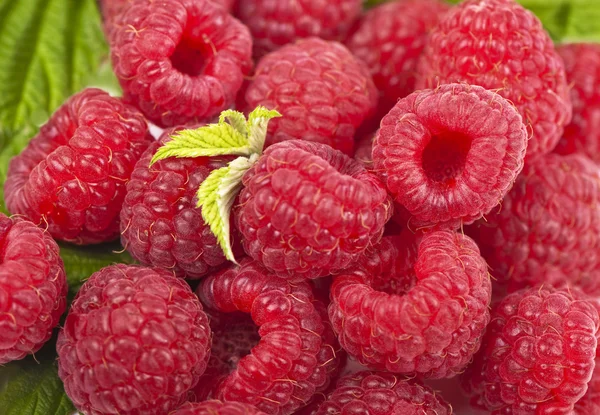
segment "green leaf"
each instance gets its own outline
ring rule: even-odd
[[[239,133],[246,137],[248,133],[246,123],[246,119],[243,113],[237,111],[231,110],[227,110],[222,112],[219,118],[219,123],[228,123],[234,127]]]
[[[74,295],[85,281],[95,272],[109,265],[120,263],[131,264],[134,262],[131,256],[125,250],[124,252],[119,244],[105,244],[90,246],[79,246],[60,243],[60,253],[64,263],[70,294]]]
[[[249,158],[243,157],[239,157],[230,162],[228,166],[213,171],[203,182],[198,190],[197,196],[198,200],[198,207],[202,209],[202,215],[206,223],[209,225],[212,232],[216,237],[227,259],[237,264],[231,246],[230,223],[230,216],[231,208],[238,193],[241,188],[242,180],[244,173],[255,163],[258,158],[258,154],[254,154]]]
[[[186,158],[203,157],[209,157],[223,155],[234,155],[247,156],[251,153],[246,136],[242,134],[233,125],[223,122],[216,124],[211,124],[195,129],[182,130],[173,135],[172,139],[159,148],[152,159],[151,164],[170,157]]]
[[[36,363],[30,359],[18,362],[14,362],[0,368],[0,414],[5,415],[69,415],[74,413],[75,409],[65,393],[62,382],[58,376],[55,361]]]
[[[247,126],[249,133],[248,140],[253,153],[262,153],[266,139],[268,124],[271,119],[283,116],[278,112],[274,110],[270,110],[261,106],[257,106],[249,115]]]

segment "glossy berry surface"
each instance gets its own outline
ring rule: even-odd
[[[565,126],[570,122],[572,109],[563,61],[558,54],[550,37],[537,17],[514,0],[467,0],[451,9],[441,20],[438,26],[432,31],[418,68],[419,77],[417,88],[434,88],[445,83],[462,82],[482,86],[497,93],[515,105],[532,133],[528,146],[527,158],[533,158],[552,151],[561,137]]]
[[[119,215],[125,195],[125,187],[136,161],[151,142],[145,119],[138,111],[98,89],[89,88],[71,97],[58,109],[19,155],[11,159],[4,188],[6,206],[10,212],[22,215],[44,228],[56,239],[83,245],[111,241],[119,237]]]
[[[583,156],[577,155],[562,156],[551,154],[529,164],[502,203],[502,207],[493,211],[487,217],[466,231],[476,239],[490,267],[492,274],[497,281],[514,289],[545,282],[556,285],[567,282],[582,289],[589,294],[600,294],[600,203],[600,172],[595,164]]]
[[[228,313],[239,311],[250,315],[258,329],[259,341],[247,355],[240,356],[255,339],[246,321],[244,332],[238,329],[237,333],[244,334],[236,340],[232,332],[229,341],[225,340],[231,352],[227,362],[222,367],[233,369],[218,385],[213,397],[221,400],[248,403],[269,414],[289,414],[309,403],[315,393],[327,388],[331,359],[323,360],[322,348],[332,349],[331,345],[325,343],[327,327],[317,307],[313,303],[314,299],[309,283],[292,284],[269,273],[255,261],[245,259],[239,267],[233,267],[204,279],[198,288],[197,292],[203,303],[209,308]],[[225,357],[220,348],[216,355]]]
[[[280,0],[276,2],[269,0],[243,0],[238,2],[237,9],[237,17],[250,28],[254,42],[254,55],[258,58],[283,46],[302,38],[317,37],[324,39],[341,41],[361,14],[362,0],[332,0],[328,1],[314,0]]]
[[[392,211],[391,204],[384,187],[377,177],[366,170],[360,163],[325,145],[297,140],[274,144],[265,151],[258,161],[243,177],[244,187],[240,195],[236,219],[237,225],[244,238],[243,243],[246,253],[283,278],[294,280],[322,277],[344,268],[354,262],[370,246],[378,242]]]
[[[262,412],[250,405],[236,402],[223,402],[215,400],[210,400],[200,403],[187,403],[185,404],[177,410],[168,414],[171,415],[266,415]]]
[[[200,278],[213,269],[225,264],[225,257],[215,237],[202,217],[201,210],[196,207],[197,201],[196,194],[200,185],[208,176],[212,170],[226,166],[224,160],[205,158],[172,158],[159,161],[150,166],[150,162],[156,151],[169,135],[168,131],[161,140],[152,144],[137,163],[127,186],[127,192],[121,213],[121,242],[134,258],[143,264],[160,267],[171,270],[180,276],[192,279]]]
[[[489,321],[489,306],[491,294],[491,284],[486,264],[474,242],[463,234],[447,231],[428,232],[413,242],[419,247],[410,273],[407,264],[413,255],[411,244],[401,240],[393,250],[383,244],[380,257],[366,266],[356,268],[335,277],[331,290],[330,320],[343,348],[363,365],[392,373],[415,374],[422,377],[439,378],[455,376],[463,370],[479,347],[486,326]],[[393,271],[380,276],[373,275],[378,268]]]
[[[591,302],[573,299],[569,291],[540,286],[519,291],[505,297],[495,308],[480,351],[464,376],[465,389],[472,397],[472,404],[476,407],[487,411],[493,415],[516,413],[527,415],[550,414],[572,414],[574,404],[585,394],[594,369],[599,323],[598,313]]]
[[[252,67],[251,57],[252,39],[247,28],[227,12],[223,7],[208,0],[164,0],[159,2],[150,0],[135,0],[134,4],[118,17],[109,36],[114,71],[124,91],[124,99],[138,107],[148,119],[162,127],[201,122],[212,118],[232,105],[246,75]]]
[[[59,255],[59,248],[50,235],[30,222],[18,217],[10,217],[0,214],[0,244],[2,248],[0,258],[0,365],[20,359],[39,350],[50,337],[66,307],[67,285],[63,262]]]
[[[205,369],[210,352],[211,335],[207,317],[198,299],[184,281],[161,269],[137,266],[113,265],[96,272],[84,283],[73,303],[58,339],[59,375],[64,383],[66,393],[77,408],[88,415],[116,414],[145,415],[162,415],[178,407],[187,400],[187,393],[194,386]]]
[[[557,51],[564,60],[567,78],[571,87],[570,94],[573,105],[573,119],[565,128],[564,134],[556,149],[557,153],[564,154],[578,153],[585,155],[596,162],[600,162],[600,91],[598,87],[600,80],[600,45],[592,43],[583,43],[579,44],[565,44],[557,47]]]
[[[375,172],[380,173],[396,203],[407,210],[406,220],[411,229],[435,226],[456,229],[463,224],[472,223],[499,205],[523,167],[528,138],[526,129],[521,117],[512,105],[497,94],[481,87],[462,84],[447,84],[433,90],[418,91],[399,101],[383,119],[373,143],[373,160]]]
[[[326,144],[347,154],[352,154],[356,130],[375,109],[377,102],[377,91],[366,66],[352,55],[348,49],[339,43],[315,38],[309,38],[286,46],[264,57],[257,65],[255,74],[245,93],[245,107],[249,111],[260,105],[279,111],[284,117],[270,121],[267,139],[267,145],[287,140],[298,139]]]
[[[436,395],[434,391],[417,381],[408,380],[391,373],[362,371],[348,375],[338,380],[335,390],[329,394],[326,400],[315,413],[315,415],[348,414],[374,415],[385,414],[420,415],[452,415],[452,407],[440,396]]]

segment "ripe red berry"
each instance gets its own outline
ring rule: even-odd
[[[418,68],[419,77],[417,88],[434,88],[443,83],[463,82],[482,86],[499,94],[510,101],[516,106],[533,133],[528,145],[527,157],[532,158],[552,151],[560,139],[565,125],[570,122],[572,110],[563,62],[557,52],[551,39],[536,16],[513,0],[467,0],[453,8],[441,20],[438,26],[432,31]]]
[[[270,121],[267,139],[267,145],[291,139],[299,139],[327,144],[350,155],[353,151],[355,133],[357,129],[376,107],[377,99],[377,92],[367,68],[360,62],[342,45],[336,42],[330,42],[315,38],[309,38],[284,47],[264,57],[257,65],[256,73],[245,94],[246,109],[250,110],[260,105],[279,111],[284,117]]]
[[[209,0],[164,0],[159,2],[150,0],[135,0],[134,4],[116,19],[114,28],[110,35],[111,53],[114,70],[124,91],[124,99],[136,105],[148,119],[161,126],[171,126],[208,120],[233,104],[245,76],[252,67],[251,56],[252,40],[248,29],[220,6]]]
[[[135,163],[151,141],[146,122],[141,114],[121,101],[98,89],[86,89],[70,98],[59,108],[20,154],[12,159],[9,166],[5,186],[5,199],[8,210],[16,214],[20,214],[43,227],[56,239],[79,244],[91,244],[114,240],[119,236],[119,215],[125,195],[125,185],[129,179]]]
[[[94,273],[83,285],[73,303],[58,339],[59,375],[64,383],[66,393],[79,410],[89,415],[115,414],[128,415],[163,415],[178,407],[187,400],[187,393],[194,386],[205,369],[210,352],[211,335],[207,317],[198,299],[184,281],[161,269],[136,266],[114,265]]]
[[[243,355],[256,339],[249,321],[239,320],[233,330],[220,326],[215,327],[216,347],[216,358],[227,359],[220,362],[213,362],[210,374],[220,371],[228,376],[223,379],[215,378],[204,380],[218,385],[212,393],[214,398],[251,404],[266,413],[280,415],[289,414],[309,403],[315,393],[327,388],[331,370],[336,365],[328,355],[335,346],[328,343],[327,327],[319,311],[308,283],[291,284],[269,273],[255,261],[245,259],[239,267],[233,267],[203,280],[197,291],[198,295],[206,306],[221,312],[229,313],[238,311],[249,314],[257,327],[260,340],[248,354]],[[231,323],[234,319],[224,319],[223,323]],[[225,337],[217,339],[225,333]]]
[[[593,372],[592,377],[588,385],[588,389],[586,393],[574,406],[574,415],[594,415],[600,413],[600,362],[596,358],[596,365]]]
[[[247,254],[281,277],[293,280],[322,277],[345,268],[357,259],[370,246],[378,242],[381,237],[385,224],[391,216],[391,203],[381,182],[358,162],[325,145],[297,140],[275,144],[267,149],[253,167],[245,174],[236,217],[236,223],[244,238],[243,244]]]
[[[250,405],[236,402],[223,402],[216,400],[210,400],[200,403],[187,403],[175,411],[169,413],[169,415],[267,415]]]
[[[491,294],[491,285],[487,267],[475,243],[463,234],[447,231],[435,231],[424,234],[418,243],[417,259],[412,265],[413,273],[393,271],[406,269],[404,257],[410,257],[410,244],[397,250],[395,258],[382,255],[387,264],[380,267],[387,273],[378,277],[371,272],[377,268],[372,265],[365,269],[360,268],[335,277],[331,290],[330,319],[343,348],[363,365],[395,373],[414,374],[424,377],[437,378],[451,377],[463,370],[479,347],[489,316],[488,308]]]
[[[376,415],[385,414],[412,415],[422,414],[427,415],[449,415],[453,414],[451,406],[427,386],[417,381],[405,379],[391,373],[362,371],[348,375],[338,380],[336,389],[328,395],[326,400],[315,413],[315,415],[346,414]]]
[[[360,15],[362,10],[362,0],[332,0],[328,1],[314,0],[279,0],[275,2],[268,0],[243,0],[238,3],[237,14],[241,21],[249,27],[254,40],[254,56],[260,57],[281,47],[302,38],[317,37],[328,40],[343,40],[346,34]]]
[[[415,90],[418,61],[426,44],[428,32],[437,25],[438,21],[449,8],[447,4],[440,0],[398,0],[383,4],[370,10],[364,14],[357,28],[346,41],[349,50],[366,64],[380,93],[379,110],[381,117],[391,109],[398,99],[407,96]]]
[[[557,153],[564,154],[579,153],[585,155],[596,162],[600,162],[600,90],[597,86],[600,81],[600,45],[592,43],[582,43],[580,44],[571,44],[559,45],[557,49],[565,64],[567,80],[571,86],[570,94],[573,105],[573,118],[570,124],[565,127],[565,132],[556,149]]]
[[[494,310],[480,351],[464,376],[465,389],[472,396],[472,405],[494,415],[509,414],[572,414],[574,404],[585,394],[594,369],[599,323],[598,313],[590,302],[573,299],[568,290],[558,290],[545,286],[518,291],[505,297]]]
[[[393,109],[383,119],[373,144],[373,159],[375,171],[380,172],[397,204],[406,209],[408,224],[411,229],[436,226],[455,229],[472,222],[486,214],[500,203],[521,171],[527,145],[527,133],[521,117],[510,103],[495,93],[478,86],[462,84],[446,84],[434,90],[418,91],[399,101]]]
[[[501,284],[506,284],[512,290],[544,282],[556,285],[566,281],[590,294],[600,294],[600,203],[600,171],[594,163],[580,155],[563,156],[550,154],[528,164],[526,168],[502,203],[500,207],[467,231],[478,243],[484,256],[490,265],[493,277]]]
[[[0,278],[0,365],[20,359],[39,350],[50,337],[66,307],[67,285],[63,263],[59,255],[59,248],[50,235],[33,224],[18,217],[8,217],[0,213],[0,242],[2,249],[0,260],[1,267]]]
[[[137,163],[127,186],[127,192],[121,213],[121,242],[136,260],[145,265],[155,266],[171,270],[178,275],[193,279],[200,278],[213,269],[222,265],[226,262],[223,252],[208,225],[204,221],[200,210],[196,206],[197,200],[196,195],[199,186],[213,170],[227,165],[224,160],[209,158],[172,158],[159,161],[150,166],[150,162],[157,149],[167,140],[172,131],[167,131],[159,141],[152,144]]]

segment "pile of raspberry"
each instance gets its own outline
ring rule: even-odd
[[[367,10],[360,0],[102,0],[101,5],[113,68],[124,93],[120,98],[90,87],[69,98],[10,163],[3,197],[12,216],[0,215],[0,365],[36,353],[57,331],[58,372],[70,401],[84,415],[345,415],[540,414],[594,415],[600,411],[600,347],[600,77],[600,44],[554,44],[537,17],[513,0],[466,0],[454,6],[439,0],[394,0]],[[247,157],[248,169],[239,179],[221,234],[203,210],[201,186],[220,174],[229,174],[239,160],[224,152],[208,157],[199,146],[185,156],[155,157],[184,131],[225,125],[235,137],[241,130],[260,143],[256,154],[230,153]],[[91,275],[68,304],[66,275],[58,244],[91,245],[119,241],[137,262],[133,265],[113,264]],[[264,124],[239,121],[256,108],[275,110],[279,116]],[[164,130],[153,137],[150,126]]]

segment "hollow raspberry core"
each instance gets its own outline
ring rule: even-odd
[[[445,131],[434,135],[424,149],[422,157],[422,166],[426,175],[429,179],[442,185],[453,186],[456,184],[456,179],[464,170],[468,154],[471,148],[472,139],[464,134],[450,131]]]
[[[219,370],[224,374],[228,374],[237,369],[238,362],[252,350],[260,342],[260,336],[258,332],[258,328],[247,314],[236,312],[223,316],[217,324],[213,324],[216,319],[211,319],[211,325],[214,335],[209,366]]]
[[[182,73],[193,77],[201,75],[204,71],[210,58],[209,50],[207,50],[207,46],[200,43],[194,43],[193,41],[183,39],[177,46],[170,58],[172,64],[175,69]]]

